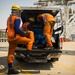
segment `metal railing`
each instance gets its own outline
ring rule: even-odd
[[[5,29],[0,29],[0,42],[7,42],[7,33]]]
[[[75,15],[74,13],[66,23],[66,34],[67,32],[66,36],[68,37],[73,41],[75,41]]]

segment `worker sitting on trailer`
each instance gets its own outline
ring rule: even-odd
[[[25,36],[29,38],[30,37],[34,42],[35,39],[33,33],[34,30],[33,29],[32,25],[34,24],[35,20],[33,17],[30,17],[27,22],[26,22],[23,24],[22,25],[21,30],[26,31],[27,34]],[[37,48],[37,47],[33,45],[33,48]]]

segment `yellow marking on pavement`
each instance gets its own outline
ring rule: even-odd
[[[28,72],[28,71],[24,69],[19,66],[18,68],[22,69],[22,72],[24,72],[28,75],[32,75],[32,74]]]
[[[59,65],[57,66],[62,66],[69,69],[74,70],[75,70],[75,68],[70,66],[67,66],[67,65],[56,62],[53,63]]]
[[[8,70],[5,71],[0,73],[0,75],[4,75],[7,71]]]
[[[22,72],[24,72],[28,75],[33,75],[31,74],[26,70],[22,70]]]
[[[33,75],[26,70],[20,67],[20,65],[17,66],[13,68],[18,68],[22,69],[22,72],[24,72],[28,75]],[[7,70],[1,73],[0,74],[0,75],[4,75],[7,71]],[[22,63],[21,65],[23,65]]]
[[[0,73],[0,75],[3,75],[5,73]]]
[[[0,75],[4,75],[7,71],[8,70],[5,71],[0,73]],[[13,68],[19,68],[20,65],[17,66]]]

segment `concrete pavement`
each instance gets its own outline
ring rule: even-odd
[[[63,50],[74,50],[75,52],[75,42],[63,42],[62,49]]]
[[[16,61],[15,59],[13,66],[15,69],[21,70],[21,73],[16,75],[75,75],[75,55],[75,51],[73,52],[74,54],[70,54],[70,52],[68,55],[68,49],[65,53],[64,49],[63,52],[60,58],[58,59],[60,60],[55,62],[51,61],[50,62],[43,64],[29,64],[25,62],[20,61]],[[0,48],[0,75],[7,75],[7,54],[8,50],[7,52],[8,48]]]
[[[62,50],[75,50],[75,42],[63,42],[62,45]],[[0,47],[8,47],[9,46],[8,42],[0,42]]]

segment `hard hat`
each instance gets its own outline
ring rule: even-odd
[[[12,10],[20,10],[21,12],[21,9],[19,5],[15,4],[14,4],[11,9]]]
[[[27,20],[34,22],[35,21],[33,17],[31,17]]]

